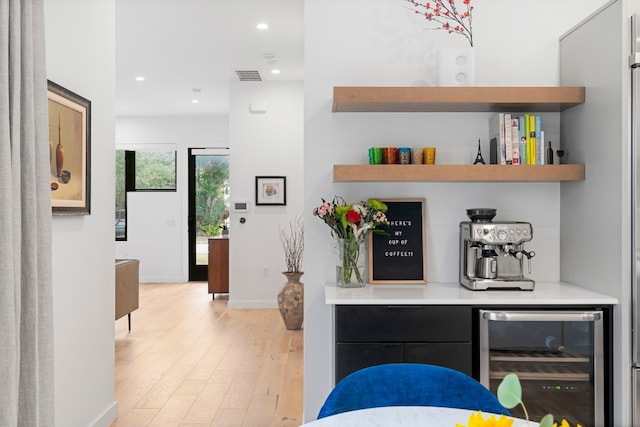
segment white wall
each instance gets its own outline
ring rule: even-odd
[[[114,180],[115,40],[115,0],[45,0],[47,78],[91,101],[91,214],[86,216],[53,217],[53,267],[55,387],[55,425],[68,427],[107,426],[117,415],[117,404],[114,398],[114,247],[113,228]]]
[[[435,52],[442,47],[464,47],[464,40],[442,32],[426,31],[424,22],[403,7],[402,1],[368,0],[305,1],[305,186],[306,258],[315,261],[305,265],[305,380],[304,407],[306,420],[314,419],[333,384],[332,373],[331,310],[324,302],[324,282],[331,279],[333,263],[328,248],[331,240],[327,226],[311,215],[313,207],[336,194],[352,200],[370,197],[426,197],[427,277],[428,282],[450,282],[457,287],[458,249],[458,222],[466,220],[465,209],[472,207],[494,207],[498,209],[497,219],[525,220],[533,223],[534,239],[528,247],[536,251],[531,276],[534,280],[559,280],[559,184],[409,183],[332,183],[332,164],[365,163],[368,146],[437,146],[439,163],[472,162],[479,137],[485,142],[483,152],[487,158],[488,114],[474,113],[447,114],[395,113],[331,113],[332,87],[344,85],[405,86],[434,83]],[[558,37],[602,4],[603,0],[579,0],[524,2],[495,0],[476,4],[473,23],[476,66],[476,86],[554,86],[558,84]],[[550,126],[558,144],[558,115],[550,115],[542,121],[546,129]]]
[[[281,273],[285,268],[278,227],[288,227],[289,221],[302,214],[303,116],[303,82],[270,82],[252,83],[233,82],[230,93],[230,116],[159,117],[123,116],[117,118],[116,146],[120,148],[144,147],[149,144],[174,144],[178,149],[177,188],[176,193],[128,193],[128,241],[116,243],[116,258],[139,258],[141,281],[148,282],[188,281],[187,196],[187,147],[230,147],[230,197],[232,201],[249,201],[250,209],[248,213],[230,212],[230,285],[229,306],[235,308],[276,307],[277,290],[286,281]],[[287,177],[286,206],[255,206],[255,176],[275,176]],[[268,106],[265,113],[251,113],[248,106],[253,103],[254,107],[260,104]],[[247,220],[244,224],[239,223],[240,216]]]
[[[151,145],[171,147],[177,149],[177,192],[132,192],[127,194],[128,226],[127,241],[116,241],[116,258],[134,258],[140,260],[140,280],[144,282],[172,282],[188,280],[188,236],[187,232],[188,200],[187,164],[188,148],[221,147],[228,147],[228,117],[225,115],[215,116],[119,116],[116,120],[116,149],[140,149]]]
[[[286,270],[278,228],[287,228],[290,221],[303,213],[303,89],[302,82],[271,83],[235,82],[231,84],[230,99],[229,128],[231,155],[230,172],[231,200],[249,200],[251,207],[248,213],[230,212],[230,287],[229,306],[233,308],[242,307],[256,308],[277,306],[277,290],[287,281],[281,272]],[[286,206],[255,206],[255,180],[255,176],[286,176]],[[257,114],[250,111],[250,105],[256,106],[266,104],[266,112]],[[304,268],[312,263],[305,251]],[[241,216],[247,220],[243,225],[239,221]],[[304,275],[301,280],[306,283]]]

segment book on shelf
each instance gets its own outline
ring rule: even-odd
[[[536,160],[535,164],[541,165],[544,164],[543,159],[543,132],[541,129],[541,115],[535,115],[535,127],[536,149]]]
[[[505,146],[505,164],[509,165],[514,163],[512,161],[513,155],[512,140],[511,135],[512,135],[510,127],[511,121],[511,113],[504,113],[504,130],[505,138],[504,136]]]
[[[505,113],[496,113],[490,117],[489,122],[490,157],[490,163],[495,164],[506,164],[506,154],[505,131]]]
[[[535,165],[535,148],[536,144],[535,137],[535,116],[530,114],[526,114],[526,122],[528,123],[527,132],[528,137],[527,142],[527,165]]]
[[[526,146],[527,148],[526,142],[527,138],[526,137],[526,131],[525,116],[523,115],[518,117],[519,123],[520,147],[520,165],[527,165]]]
[[[512,155],[512,165],[520,165],[520,141],[519,122],[519,118],[511,118],[511,127],[510,131],[511,133]]]

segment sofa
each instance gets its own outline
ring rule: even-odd
[[[126,315],[128,316],[128,324],[129,332],[131,329],[131,313],[139,307],[139,260],[135,259],[115,259],[115,321]]]

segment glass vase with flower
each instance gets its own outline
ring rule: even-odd
[[[315,208],[313,213],[330,227],[332,236],[337,239],[339,257],[336,266],[336,283],[338,287],[362,287],[367,283],[366,266],[366,240],[370,232],[377,233],[385,232],[379,228],[388,223],[385,213],[388,207],[383,203],[375,199],[352,203],[348,203],[341,197],[335,196],[332,201],[326,201],[322,198],[322,204]]]

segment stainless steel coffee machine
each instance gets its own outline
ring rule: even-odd
[[[530,223],[510,221],[491,222],[496,213],[496,209],[480,208],[466,210],[471,221],[460,222],[460,253],[459,280],[462,285],[473,290],[502,289],[510,289],[533,290],[535,285],[534,281],[524,276],[524,268],[526,263],[528,274],[531,268],[531,260],[536,254],[532,251],[527,251],[523,249],[524,243],[532,240],[532,227]]]

